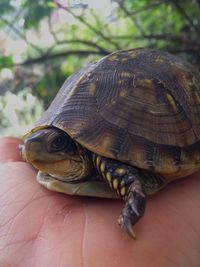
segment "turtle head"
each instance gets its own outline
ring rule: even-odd
[[[20,148],[22,155],[25,160],[30,163],[37,169],[41,171],[49,174],[53,177],[63,181],[70,182],[75,182],[81,180],[90,173],[89,159],[87,155],[83,155],[83,151],[79,145],[65,132],[55,127],[48,127],[46,128],[39,128],[31,132],[25,136],[24,143]]]

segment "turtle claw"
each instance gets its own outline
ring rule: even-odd
[[[134,239],[136,239],[136,236],[133,230],[133,227],[131,223],[129,222],[126,226],[125,225],[126,229],[125,231]]]
[[[133,239],[137,238],[133,230],[133,225],[143,216],[145,208],[146,201],[146,197],[143,197],[143,193],[142,188],[139,187],[140,186],[139,182],[137,185],[137,179],[130,189],[130,191],[126,199],[126,202],[118,221],[120,226],[121,226],[122,231],[128,233]],[[142,192],[142,194],[138,193],[137,193],[135,189],[137,189],[136,184],[138,188],[138,192]]]
[[[130,220],[126,218],[126,219],[121,215],[118,220],[118,222],[123,232],[127,233],[131,238],[136,239],[136,236],[133,230],[133,228],[132,224]]]

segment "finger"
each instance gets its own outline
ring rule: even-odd
[[[19,151],[18,145],[23,141],[17,138],[9,137],[5,137],[7,138],[1,138],[0,141],[0,163],[6,162],[19,161],[23,161]]]

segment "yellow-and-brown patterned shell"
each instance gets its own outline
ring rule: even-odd
[[[41,119],[38,125],[53,125],[65,131],[75,140],[89,150],[106,157],[113,158],[144,169],[159,173],[170,179],[178,178],[191,173],[200,168],[200,79],[199,74],[193,66],[181,59],[166,52],[141,48],[124,51],[118,51],[103,58],[99,61],[82,69],[77,73],[67,79],[49,108]]]

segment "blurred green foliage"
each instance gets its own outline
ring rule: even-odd
[[[12,68],[14,65],[14,63],[11,56],[1,56],[0,59],[0,70],[4,68]]]
[[[112,1],[106,0],[102,1],[102,6],[95,1],[79,0],[51,0],[0,0],[0,28],[2,37],[0,33],[0,94],[2,95],[9,91],[16,95],[27,87],[35,97],[41,101],[46,108],[66,78],[82,66],[98,59],[118,49],[126,49],[143,46],[153,48],[163,49],[182,56],[200,68],[200,0],[167,0],[163,1],[155,0],[118,0]],[[5,118],[0,120],[0,126],[5,125]]]

